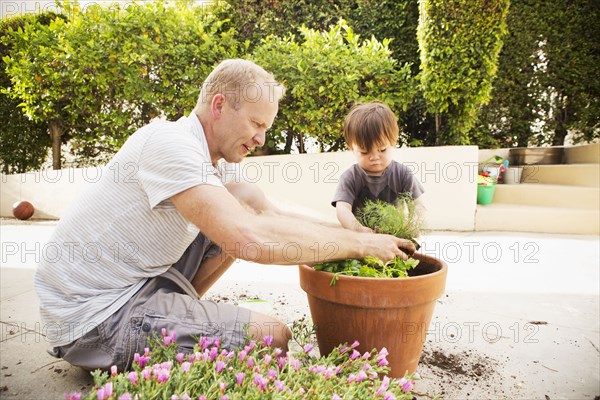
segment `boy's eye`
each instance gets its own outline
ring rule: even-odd
[[[380,149],[380,153],[381,151],[382,153],[386,151],[387,149],[388,148],[386,148]]]

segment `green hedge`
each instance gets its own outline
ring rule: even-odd
[[[40,169],[46,158],[50,145],[50,137],[47,131],[47,124],[43,121],[32,121],[20,111],[19,105],[23,100],[19,97],[14,97],[5,91],[12,91],[12,84],[10,78],[5,71],[6,67],[2,59],[12,51],[14,46],[7,36],[11,31],[15,31],[30,23],[46,25],[57,16],[53,13],[32,14],[22,15],[0,20],[0,87],[5,90],[0,90],[0,114],[2,118],[0,130],[0,171],[5,174],[26,172],[31,169]]]
[[[345,116],[354,102],[377,99],[386,102],[394,110],[405,110],[412,99],[414,84],[411,80],[409,65],[400,66],[391,56],[388,47],[388,40],[380,42],[375,39],[361,40],[345,22],[341,21],[325,33],[301,27],[301,39],[293,35],[283,38],[271,36],[252,54],[255,60],[276,75],[288,88],[280,107],[280,112],[269,134],[268,145],[270,152],[290,152],[294,140],[300,152],[305,152],[305,141],[312,138],[322,152],[344,149],[342,127]]]
[[[144,4],[130,4],[126,8],[91,5],[83,11],[74,6],[68,6],[64,11],[69,20],[55,19],[48,26],[29,24],[11,36],[15,49],[5,60],[13,85],[11,93],[23,100],[23,109],[31,119],[48,123],[55,144],[69,140],[73,155],[88,162],[118,150],[130,134],[157,116],[173,119],[191,111],[197,99],[202,81],[217,63],[223,59],[238,56],[240,43],[232,37],[232,30],[222,30],[221,22],[207,13],[205,8],[191,6],[184,2],[171,7],[159,2]],[[54,146],[54,168],[60,168],[60,159]]]

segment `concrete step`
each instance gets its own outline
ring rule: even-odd
[[[592,143],[592,144],[572,146],[567,146],[564,148],[565,154],[564,161],[566,164],[591,163],[600,164],[600,143]]]
[[[478,205],[476,210],[475,231],[505,231],[568,234],[600,235],[600,210],[571,208],[546,207],[497,203],[493,203],[489,205]]]
[[[547,184],[584,186],[593,187],[600,187],[600,164],[561,164],[559,165],[537,165],[525,166],[522,173],[521,182],[535,184],[540,183]]]
[[[600,210],[600,188],[596,187],[559,185],[541,184],[498,184],[494,193],[493,203],[498,203],[550,207],[588,209]]]

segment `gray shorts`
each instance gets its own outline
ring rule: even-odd
[[[155,334],[160,334],[163,327],[170,333],[176,331],[176,341],[182,352],[191,352],[200,335],[220,339],[222,347],[231,350],[240,346],[245,341],[245,326],[250,322],[250,311],[236,306],[200,299],[189,294],[191,286],[190,282],[201,267],[202,261],[220,254],[220,248],[213,244],[201,233],[185,252],[180,260],[174,264],[168,274],[150,279],[119,311],[82,337],[67,345],[54,348],[50,351],[52,355],[63,358],[70,363],[89,370],[99,369],[108,369],[115,364],[119,371],[130,369],[135,353],[143,354],[144,348],[148,346],[148,338]],[[178,283],[173,276],[182,278],[188,282]]]

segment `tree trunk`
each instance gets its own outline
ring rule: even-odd
[[[305,153],[306,153],[304,142],[302,134],[298,134],[297,136],[298,144],[298,149],[300,154]]]
[[[61,139],[63,132],[63,128],[61,122],[56,120],[49,121],[49,128],[52,144],[52,149],[53,169],[57,170],[61,170]]]
[[[436,113],[435,116],[435,141],[436,145],[439,145],[440,143],[440,135],[441,119],[441,115],[438,113]]]
[[[556,146],[560,146],[564,145],[564,141],[567,135],[568,131],[567,127],[568,117],[567,105],[565,104],[561,109],[557,110],[556,116],[555,118],[556,122],[556,126],[554,130],[554,134],[553,138],[552,145]]]
[[[292,130],[288,128],[286,136],[286,142],[284,150],[284,154],[290,154],[292,145],[293,143],[294,134]]]

